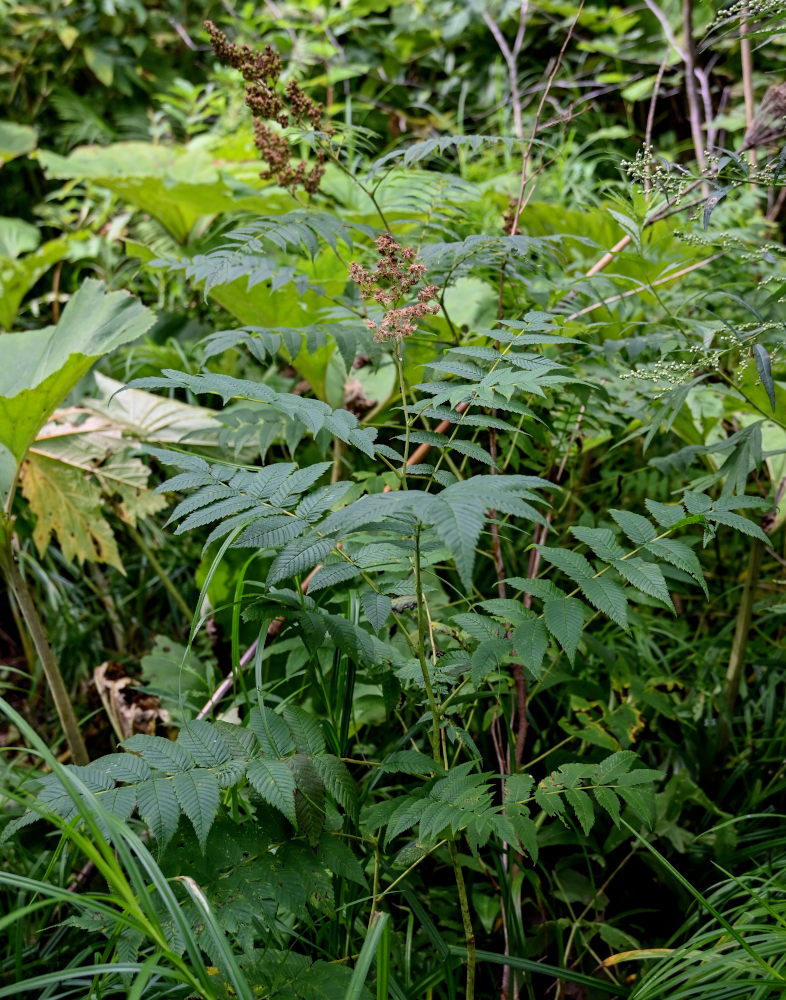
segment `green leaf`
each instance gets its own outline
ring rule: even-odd
[[[287,762],[293,770],[297,787],[295,794],[295,810],[298,828],[306,835],[312,848],[318,844],[323,829],[325,818],[325,802],[324,787],[312,759],[302,754],[297,754]]]
[[[229,761],[232,755],[228,745],[214,724],[200,720],[186,723],[181,729],[177,738],[177,743],[181,745],[197,764],[203,767],[216,767]]]
[[[630,558],[622,560],[614,560],[612,564],[620,575],[640,591],[661,601],[671,610],[674,611],[674,607],[662,573],[658,566],[638,558]]]
[[[620,625],[623,629],[628,630],[627,613],[627,600],[623,588],[609,578],[607,573],[596,577],[583,580],[579,583],[583,595],[595,608]]]
[[[286,761],[264,758],[260,758],[249,763],[246,770],[247,777],[252,786],[268,804],[283,814],[294,825],[298,825],[295,810],[295,780],[292,772]]]
[[[723,512],[715,510],[707,515],[709,520],[714,523],[724,524],[733,528],[747,535],[755,538],[769,545],[770,541],[766,534],[759,525],[744,516],[728,512]]]
[[[621,775],[628,773],[637,758],[634,752],[627,750],[615,752],[593,767],[590,775],[593,785],[613,784]]]
[[[497,670],[511,650],[510,642],[498,639],[489,639],[480,643],[473,652],[470,661],[470,670],[473,685],[477,688],[481,685],[485,677],[490,673]]]
[[[35,149],[37,142],[37,133],[34,127],[3,119],[0,123],[0,167],[16,157],[25,155]]]
[[[169,774],[186,771],[194,767],[194,760],[183,745],[169,740],[163,737],[141,734],[137,734],[124,741],[122,745],[126,750],[138,754],[149,765],[153,768],[165,771]]]
[[[10,333],[0,337],[0,444],[6,445],[19,463],[42,425],[98,358],[121,345],[135,340],[148,330],[154,319],[154,314],[125,292],[106,292],[102,282],[87,279],[70,299],[57,326],[21,333]]]
[[[302,538],[297,538],[286,544],[276,557],[273,562],[268,573],[267,582],[268,587],[312,568],[323,560],[332,550],[334,542],[328,539],[308,537]]]
[[[161,851],[165,847],[177,829],[180,813],[180,807],[170,778],[161,777],[146,781],[139,785],[137,791],[137,802],[140,816],[152,832]]]
[[[651,826],[653,821],[655,810],[655,795],[653,790],[646,791],[637,787],[616,786],[615,791],[641,821]]]
[[[297,749],[300,753],[312,756],[324,753],[325,749],[325,741],[319,720],[310,715],[302,709],[294,706],[287,706],[284,710],[284,718],[294,738]]]
[[[326,789],[351,817],[356,818],[358,809],[358,797],[356,785],[343,761],[331,754],[321,754],[311,759]]]
[[[689,574],[697,581],[704,591],[705,595],[709,598],[709,593],[698,558],[692,550],[684,543],[678,540],[662,538],[648,543],[646,547],[647,551]]]
[[[519,659],[534,678],[538,679],[542,674],[542,663],[548,644],[548,634],[545,623],[539,618],[532,618],[521,622],[516,628],[513,634],[513,647]]]
[[[599,559],[607,563],[611,563],[616,559],[621,559],[625,554],[625,550],[619,545],[613,532],[608,529],[600,529],[581,526],[573,526],[570,530],[573,535],[589,547]]]
[[[585,619],[586,605],[576,598],[564,597],[547,599],[544,603],[544,619],[547,627],[565,651],[572,664],[582,633]]]
[[[567,789],[565,792],[566,799],[573,809],[580,824],[585,836],[589,834],[594,823],[595,814],[591,798],[586,792],[580,789]]]
[[[476,547],[486,516],[486,502],[478,498],[466,498],[451,493],[451,488],[447,487],[431,504],[428,509],[429,523],[433,523],[438,535],[453,555],[462,584],[469,590],[471,589]]]
[[[596,801],[609,815],[616,826],[619,826],[620,818],[620,804],[619,799],[613,790],[605,786],[602,786],[594,789],[593,793]]]
[[[393,752],[383,759],[380,769],[384,772],[391,773],[397,772],[419,776],[428,776],[435,772],[441,773],[442,769],[432,758],[414,749],[407,749]]]
[[[203,851],[205,843],[219,805],[219,790],[218,781],[214,773],[206,768],[196,768],[189,771],[177,773],[172,779],[174,791],[181,808],[191,822]]]
[[[660,526],[669,528],[680,522],[686,515],[683,507],[679,504],[665,504],[649,499],[645,499],[645,505]]]
[[[361,602],[365,615],[375,632],[379,634],[392,612],[392,603],[390,598],[387,594],[376,593],[372,591],[368,591],[361,595]]]
[[[643,545],[655,538],[658,532],[647,518],[629,511],[612,509],[608,511],[630,540],[637,546]]]
[[[249,725],[257,740],[263,752],[266,756],[279,758],[288,756],[294,752],[295,746],[291,733],[286,723],[281,716],[266,707],[260,708],[256,706],[250,712]]]
[[[776,411],[776,407],[775,388],[772,374],[770,358],[768,353],[762,345],[757,343],[753,347],[753,354],[757,370],[768,397],[772,410],[774,415]]]
[[[594,575],[594,570],[586,558],[578,553],[569,550],[540,545],[536,547],[545,559],[564,573],[574,582],[580,584]]]

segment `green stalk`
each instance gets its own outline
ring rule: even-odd
[[[431,740],[433,759],[441,766],[439,727],[439,711],[433,689],[426,659],[425,652],[424,637],[426,629],[420,560],[420,526],[415,535],[416,546],[414,566],[417,607],[418,627],[417,653],[420,664],[432,716],[432,725]]]
[[[426,628],[424,601],[420,563],[420,527],[415,534],[415,581],[418,621],[418,633],[417,650],[432,715],[432,726],[431,739],[433,758],[437,764],[441,764],[440,745],[440,715],[433,689],[426,659],[424,639]],[[476,965],[476,954],[475,937],[463,873],[457,850],[454,842],[449,841],[447,846],[450,856],[457,888],[467,951],[467,959],[466,1000],[474,1000],[474,988]]]
[[[6,579],[12,596],[24,620],[43,668],[63,730],[73,763],[79,765],[87,765],[89,758],[70,697],[53,651],[48,639],[44,625],[38,613],[27,585],[19,570],[11,545],[11,538],[7,535],[5,545],[0,548],[0,570]]]
[[[761,563],[764,551],[764,543],[759,539],[753,539],[750,550],[744,585],[737,616],[736,626],[726,675],[724,688],[726,715],[721,723],[721,747],[726,744],[730,735],[731,720],[738,693],[752,617],[754,593],[758,582]]]
[[[192,621],[192,612],[182,595],[177,589],[139,530],[128,522],[125,527],[134,542],[145,557],[164,588],[188,621]]]
[[[466,1000],[474,1000],[474,991],[476,964],[476,946],[474,930],[472,925],[467,894],[461,865],[455,843],[450,840],[448,848],[454,871],[458,894],[460,908],[465,936],[467,957]]]

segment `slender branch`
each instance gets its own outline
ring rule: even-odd
[[[646,149],[650,149],[652,142],[652,136],[654,124],[654,117],[663,77],[668,61],[668,54],[661,62],[657,73],[649,106],[645,132],[645,145]],[[646,194],[649,196],[651,185],[649,174],[648,173],[644,180]]]
[[[515,137],[519,140],[523,139],[523,126],[521,96],[518,81],[518,73],[517,58],[523,41],[529,5],[528,0],[523,0],[520,6],[519,25],[516,39],[512,47],[510,47],[498,25],[487,11],[483,10],[482,17],[498,45],[507,66],[513,114],[513,128]]]
[[[753,75],[753,61],[751,41],[748,32],[748,25],[747,20],[743,19],[740,26],[740,35],[741,63],[744,99],[746,127],[746,133],[751,127],[755,114],[755,99]],[[751,167],[755,167],[757,162],[755,149],[749,149],[748,156]]]
[[[695,41],[693,37],[693,0],[683,0],[684,65],[685,69],[685,84],[691,133],[695,157],[700,173],[704,173],[706,166],[706,158],[704,152],[705,141],[702,129],[702,117],[698,97],[696,81],[696,52]]]
[[[0,551],[0,570],[5,577],[12,595],[26,624],[41,663],[63,730],[73,764],[84,765],[89,763],[89,757],[63,677],[46,633],[45,627],[39,615],[26,582],[19,571],[10,536]]]
[[[653,288],[673,281],[707,265],[720,258],[724,254],[720,252],[709,257],[663,277],[651,283],[648,287]],[[599,308],[638,294],[643,290],[640,288],[635,288],[594,303],[569,315],[566,320],[570,321],[594,311]]]
[[[739,689],[752,617],[754,595],[758,582],[760,569],[765,546],[762,540],[755,538],[751,544],[742,595],[740,600],[731,652],[726,674],[724,692],[727,715],[721,725],[721,746],[726,743],[730,735],[731,719]]]
[[[138,529],[130,523],[126,523],[125,527],[134,542],[143,554],[164,588],[188,621],[192,620],[192,611],[182,595],[175,585]]]

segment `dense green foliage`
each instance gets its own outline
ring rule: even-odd
[[[338,5],[142,2],[0,3],[1,172],[6,199],[0,219],[0,632],[3,761],[0,997],[419,998],[779,998],[785,990],[783,572],[786,561],[786,383],[783,348],[786,87],[778,77],[786,31],[780,4],[605,3],[346,0]]]

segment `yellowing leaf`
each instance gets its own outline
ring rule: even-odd
[[[33,537],[40,554],[46,549],[52,532],[56,536],[66,560],[105,562],[124,572],[111,527],[104,517],[101,506],[101,490],[83,471],[42,455],[31,453],[23,468],[22,477],[22,490],[36,519]]]

